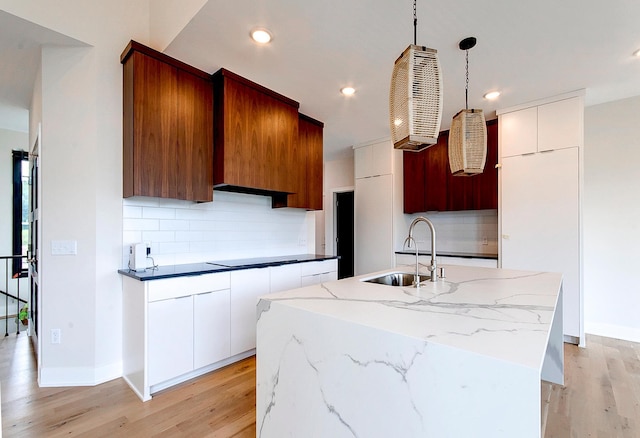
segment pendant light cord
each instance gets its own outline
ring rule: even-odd
[[[469,76],[469,63],[468,59],[469,55],[469,51],[467,48],[466,53],[466,74],[465,95],[465,109],[468,110],[468,96]]]
[[[416,4],[417,0],[414,0],[413,7],[413,13],[414,33],[414,45],[417,45],[417,13]]]

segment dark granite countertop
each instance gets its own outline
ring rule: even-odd
[[[121,269],[117,272],[121,274],[142,281],[198,275],[244,269],[269,267],[295,263],[300,263],[316,261],[320,261],[339,258],[335,256],[312,254],[299,254],[286,256],[264,257],[242,259],[222,260],[200,263],[160,266],[154,269],[149,268],[144,271],[138,272],[132,271],[128,269]]]
[[[499,255],[495,254],[470,253],[454,252],[442,252],[436,251],[437,256],[450,257],[470,258],[489,259],[497,260]],[[402,251],[396,251],[395,254],[410,255],[415,256],[415,251],[404,250]],[[428,251],[419,251],[419,256],[430,256],[432,252]]]

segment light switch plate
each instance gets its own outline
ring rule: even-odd
[[[77,255],[77,241],[73,240],[51,240],[51,255]]]

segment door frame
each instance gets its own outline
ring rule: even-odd
[[[325,215],[325,254],[336,255],[335,237],[337,233],[336,211],[334,207],[336,199],[336,193],[353,191],[355,194],[355,185],[351,186],[338,187],[329,189],[329,193],[331,201],[326,203],[325,208],[326,208]]]
[[[41,307],[42,300],[41,298],[42,290],[40,286],[42,283],[42,272],[40,262],[42,259],[42,217],[41,213],[42,199],[41,156],[41,124],[38,124],[34,145],[29,152],[30,167],[30,191],[34,190],[33,185],[31,183],[35,179],[35,196],[30,196],[30,200],[35,198],[37,206],[30,205],[29,219],[30,225],[30,233],[33,233],[35,227],[35,237],[31,234],[29,237],[30,242],[28,258],[29,266],[28,274],[30,291],[29,296],[29,304],[30,308],[29,317],[29,331],[35,352],[38,372],[37,377],[38,383],[40,382],[41,366],[41,348],[42,344],[41,327],[42,314]],[[35,306],[31,301],[33,294],[33,288],[32,284],[36,284],[36,301]],[[38,171],[33,173],[33,165]],[[35,219],[36,227],[32,226]]]

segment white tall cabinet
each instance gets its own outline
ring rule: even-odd
[[[584,91],[580,91],[497,111],[499,119],[499,147],[500,159],[499,186],[499,225],[501,238],[499,244],[499,260],[501,268],[559,272],[563,273],[563,312],[565,341],[584,344],[584,335],[582,287],[581,199],[582,187],[583,121]]]
[[[389,139],[380,142],[358,146],[354,148],[355,181],[354,202],[354,237],[355,275],[359,275],[389,268],[394,267],[393,238],[393,147]]]

